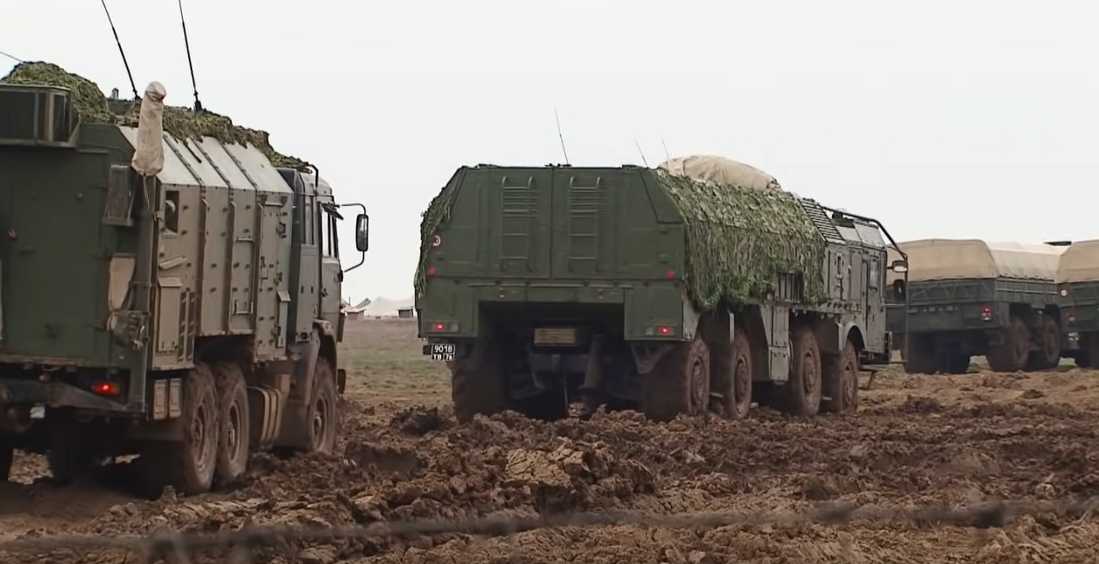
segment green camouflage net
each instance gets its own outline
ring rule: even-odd
[[[774,291],[778,274],[796,272],[803,276],[806,302],[813,305],[826,299],[824,273],[825,241],[794,196],[786,192],[721,185],[693,180],[656,169],[651,172],[678,208],[684,221],[688,248],[686,280],[692,302],[703,311],[711,310],[723,300],[733,304],[741,304],[752,298],[762,298]]]
[[[434,235],[439,226],[448,219],[461,182],[461,175],[447,184],[432,201],[427,209],[422,215],[421,228],[421,239],[420,258],[414,278],[414,287],[417,297],[422,294],[426,286],[426,274],[424,270],[427,256]]]
[[[136,127],[140,105],[137,100],[127,100],[121,103],[112,104],[95,83],[83,77],[68,72],[54,64],[42,62],[25,62],[17,65],[0,83],[19,85],[39,85],[65,88],[71,92],[73,104],[85,123],[113,124],[123,126]],[[196,113],[189,108],[170,106],[165,105],[163,121],[165,131],[178,139],[198,139],[202,137],[212,137],[224,143],[251,144],[265,154],[274,166],[299,168],[305,165],[305,161],[279,153],[271,146],[268,132],[233,125],[230,118],[207,111]]]

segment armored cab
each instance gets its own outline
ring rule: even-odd
[[[0,319],[0,478],[7,478],[14,448],[46,454],[55,478],[72,481],[112,456],[134,454],[151,494],[168,484],[181,493],[197,493],[241,476],[251,450],[276,447],[293,451],[329,451],[335,446],[338,387],[336,343],[341,339],[340,285],[342,275],[335,227],[340,218],[331,187],[310,167],[275,168],[264,134],[235,127],[223,117],[163,106],[164,88],[153,82],[143,98],[125,114],[116,114],[95,85],[50,65],[27,63],[0,85],[0,223],[7,235],[0,242]],[[44,68],[78,84],[78,90],[26,83]],[[359,246],[365,250],[365,218],[360,218]]]
[[[574,398],[589,412],[600,405],[636,408],[657,421],[712,410],[734,418],[744,417],[752,400],[771,401],[797,414],[853,410],[857,401],[857,372],[887,361],[884,300],[886,245],[880,225],[874,220],[826,209],[815,201],[785,193],[774,179],[757,170],[705,156],[656,167],[503,167],[487,165],[459,168],[424,214],[420,265],[416,280],[416,309],[425,353],[451,367],[455,411],[462,420],[511,408],[537,418],[565,417]],[[720,184],[715,178],[734,179],[739,185]]]
[[[1063,246],[989,242],[978,240],[927,239],[900,243],[899,248],[907,254],[907,282],[890,277],[890,294],[907,299],[907,308],[890,318],[890,330],[901,344],[907,372],[915,373],[966,373],[972,356],[985,355],[992,370],[1003,372],[1049,368],[1057,365],[1061,356],[1061,325],[1055,280]]]
[[[1062,346],[1062,356],[1073,358],[1080,367],[1095,367],[1099,361],[1099,240],[1073,242],[1065,249],[1059,260],[1057,274],[1058,293],[1057,302],[1060,308],[1063,333]]]

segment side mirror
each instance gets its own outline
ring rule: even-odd
[[[369,248],[369,216],[366,214],[358,214],[356,218],[355,231],[355,237],[356,249],[361,252],[367,252]]]
[[[906,261],[902,260],[895,260],[890,266],[890,270],[897,273],[904,273],[908,271],[908,265]]]

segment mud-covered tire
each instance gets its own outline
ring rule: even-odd
[[[214,377],[206,365],[199,363],[184,378],[182,405],[182,412],[179,422],[183,431],[183,439],[179,441],[151,441],[143,445],[138,463],[142,479],[151,496],[158,496],[165,486],[171,486],[177,492],[184,495],[192,495],[208,492],[212,485],[217,461],[219,416]]]
[[[710,356],[709,349],[699,333],[693,341],[673,344],[671,348],[648,374],[641,375],[640,410],[648,419],[659,422],[669,421],[681,414],[692,416],[701,414],[707,410],[709,405],[710,369]]]
[[[1002,343],[990,347],[986,356],[990,369],[996,372],[1015,372],[1025,369],[1029,357],[1030,337],[1030,332],[1021,318],[1012,315],[1008,327],[1005,331]]]
[[[841,353],[826,355],[822,362],[822,398],[819,411],[838,414],[851,413],[857,410],[858,402],[858,356],[855,346],[851,341],[847,341]]]
[[[730,419],[743,419],[748,415],[752,401],[753,387],[751,349],[746,331],[740,326],[734,328],[733,343],[722,343],[720,347],[711,347],[711,392],[717,392],[719,396],[712,399],[714,410],[724,417]]]
[[[502,351],[498,339],[477,342],[468,356],[448,363],[451,373],[453,409],[457,420],[463,423],[471,421],[478,414],[488,416],[504,411],[509,407]]]
[[[801,325],[794,330],[791,342],[792,355],[790,361],[790,371],[789,378],[783,389],[785,410],[794,415],[803,416],[812,416],[819,413],[822,395],[822,376],[821,357],[815,334],[809,326]]]
[[[902,348],[902,357],[904,361],[904,369],[907,374],[932,374],[936,372],[938,368],[934,352],[934,344],[929,336],[920,334],[914,335],[908,335],[907,352]]]
[[[1039,350],[1030,354],[1029,368],[1037,370],[1046,370],[1056,367],[1061,359],[1061,331],[1054,317],[1049,315],[1043,315],[1038,332],[1038,338]]]
[[[221,485],[230,483],[240,478],[247,469],[249,457],[250,427],[250,416],[246,382],[240,366],[231,362],[225,362],[213,366],[219,406],[218,448],[215,475],[215,484]]]
[[[970,355],[963,353],[949,353],[945,358],[944,365],[940,370],[942,373],[955,375],[966,374],[969,369],[971,359]]]
[[[305,422],[308,427],[308,435],[309,441],[305,452],[316,452],[329,454],[335,451],[340,423],[340,417],[336,387],[335,374],[331,365],[325,357],[318,357],[314,371],[313,387],[311,393]]]
[[[9,480],[14,458],[14,448],[6,438],[0,438],[0,482],[5,482]]]

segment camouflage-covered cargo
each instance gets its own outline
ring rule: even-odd
[[[760,299],[775,291],[779,274],[799,273],[804,277],[806,303],[819,303],[825,299],[823,273],[825,240],[810,219],[800,198],[777,189],[761,189],[721,184],[697,179],[707,172],[719,170],[711,160],[700,170],[678,166],[670,172],[664,164],[655,169],[637,169],[644,177],[644,182],[658,188],[674,203],[687,234],[685,283],[691,300],[701,311],[710,311],[724,300],[732,304],[742,304],[751,299]],[[451,183],[433,200],[421,223],[421,257],[426,258],[432,234],[449,215],[458,185]],[[736,176],[761,187],[777,187],[777,181],[754,182],[750,174],[741,173]],[[417,291],[423,290],[424,274],[422,261],[415,278]],[[730,172],[722,171],[718,175],[731,176]]]
[[[99,86],[84,77],[67,71],[55,64],[44,62],[24,62],[16,65],[9,74],[0,80],[0,84],[53,86],[66,89],[72,92],[73,105],[86,123],[112,124],[122,126],[137,127],[141,100],[112,100],[105,96]],[[230,118],[204,110],[199,114],[186,107],[164,106],[163,125],[165,131],[180,139],[199,139],[203,137],[212,137],[224,143],[251,144],[265,154],[275,167],[299,168],[307,164],[300,159],[281,154],[271,146],[268,132],[234,125]]]
[[[534,416],[560,416],[572,397],[584,397],[587,408],[602,402],[634,405],[658,420],[713,408],[733,417],[743,416],[752,400],[751,387],[779,386],[792,412],[849,411],[856,401],[854,373],[886,360],[887,340],[884,328],[885,236],[877,221],[826,209],[816,202],[784,191],[773,177],[748,165],[700,155],[671,161],[658,167],[462,167],[429,205],[421,225],[421,254],[415,280],[420,336],[429,340],[423,352],[451,364],[455,409],[461,419],[510,407]],[[713,180],[734,180],[744,185],[722,184]]]

